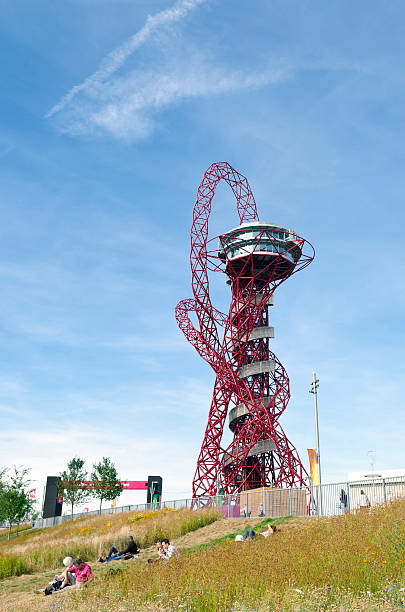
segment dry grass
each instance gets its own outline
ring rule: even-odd
[[[225,610],[342,610],[403,609],[405,581],[405,499],[356,514],[318,520],[310,520],[295,529],[283,529],[280,534],[264,539],[238,544],[233,541],[225,541],[212,548],[201,550],[189,555],[183,554],[181,559],[164,565],[145,566],[133,564],[114,577],[106,578],[83,595],[85,603],[78,599],[74,602],[75,610],[88,609],[107,612],[140,609],[177,609],[202,611]]]
[[[60,602],[60,597],[55,597],[55,601],[51,598],[39,596],[33,593],[34,589],[42,587],[49,581],[59,568],[55,567],[52,571],[38,572],[32,575],[23,575],[0,581],[0,612],[13,612],[17,610],[23,612],[40,612],[58,609],[56,604],[63,608],[71,603]],[[243,532],[246,526],[252,527],[258,519],[232,519],[228,520],[219,520],[172,540],[181,550],[209,543],[230,533],[236,531]],[[146,560],[156,555],[155,545],[142,550],[139,559]],[[106,569],[104,565],[94,564],[93,570],[97,578],[103,580]],[[129,565],[123,562],[114,564],[114,567]]]
[[[11,528],[11,537],[13,537],[19,535],[25,531],[31,530],[33,528],[32,527],[31,523],[23,523],[25,524],[16,525]],[[9,538],[8,537],[9,530],[7,526],[7,528],[0,528],[0,540]]]
[[[216,521],[219,517],[216,510],[195,511],[184,509],[177,511],[164,510],[157,512],[93,516],[65,523],[57,527],[43,530],[39,533],[29,533],[9,542],[0,542],[0,579],[14,575],[27,574],[44,569],[59,568],[64,556],[80,557],[93,561],[108,550],[113,543],[118,549],[126,547],[129,534],[132,534],[139,547],[146,548],[159,539],[164,537],[175,538]]]
[[[244,526],[255,521],[225,519],[174,539],[182,553],[181,559],[164,564],[147,564],[142,560],[113,564],[120,571],[114,576],[107,575],[105,565],[96,566],[96,579],[84,593],[59,595],[53,598],[35,597],[22,592],[23,585],[31,584],[32,577],[15,578],[5,582],[15,585],[15,599],[10,603],[0,596],[0,609],[9,612],[13,611],[112,612],[139,610],[201,612],[222,611],[246,612],[268,610],[279,612],[305,612],[327,610],[334,612],[404,610],[405,596],[405,541],[405,500],[398,500],[390,504],[355,514],[325,519],[298,519],[281,526],[281,532],[267,539],[259,538],[255,541],[237,544],[232,540],[218,541],[226,532],[243,531]],[[176,523],[180,518],[180,513],[173,513],[171,517]],[[199,550],[188,552],[197,545],[203,545]]]

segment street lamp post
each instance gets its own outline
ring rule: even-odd
[[[318,475],[319,481],[318,485],[319,497],[318,513],[322,516],[323,512],[322,505],[322,499],[321,476],[320,449],[319,440],[318,412],[317,399],[317,390],[319,386],[319,379],[316,378],[316,373],[314,370],[313,374],[313,378],[309,392],[314,395],[314,402],[315,424],[316,448],[316,455],[318,467]]]

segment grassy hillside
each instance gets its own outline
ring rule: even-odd
[[[280,533],[273,536],[239,544],[228,540],[211,547],[201,549],[190,555],[183,554],[180,561],[147,567],[134,563],[115,576],[104,579],[96,587],[90,588],[66,610],[83,610],[87,609],[104,611],[161,609],[250,611],[255,610],[382,610],[403,609],[405,597],[405,500],[399,500],[388,505],[329,519],[309,520],[294,529],[282,526]]]
[[[19,554],[14,541],[8,545],[22,558],[36,554],[45,568],[46,546],[59,555],[55,568],[59,565],[64,554],[76,546],[91,549],[93,557],[118,537],[126,538],[130,527],[136,538],[144,547],[163,534],[172,538],[182,553],[180,560],[167,563],[146,564],[146,557],[151,555],[151,549],[138,560],[108,565],[94,564],[96,579],[84,592],[62,594],[48,598],[32,595],[33,587],[42,586],[51,576],[34,567],[38,574],[0,581],[0,609],[26,611],[59,610],[63,612],[122,612],[132,610],[232,611],[243,612],[270,610],[281,612],[300,612],[326,610],[334,612],[404,610],[405,604],[405,500],[398,500],[387,505],[344,516],[322,519],[297,519],[281,522],[280,532],[266,539],[259,537],[251,542],[235,543],[233,535],[256,521],[240,519],[218,520],[214,512],[179,511],[145,516],[98,517],[71,523],[37,535],[22,536]],[[109,569],[118,571],[110,576]]]
[[[80,556],[91,561],[95,560],[113,544],[118,548],[126,546],[129,534],[133,535],[140,548],[148,547],[158,539],[164,537],[175,538],[218,520],[218,514],[215,510],[193,511],[184,509],[176,512],[168,510],[145,513],[125,513],[114,515],[91,516],[67,522],[52,528],[32,531],[8,542],[0,540],[0,579],[15,575],[28,574],[37,571],[61,567],[61,560],[68,555],[74,557]]]

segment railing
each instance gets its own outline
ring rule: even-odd
[[[166,508],[171,509],[190,508],[194,510],[202,508],[215,507],[227,518],[250,517],[276,518],[286,516],[334,516],[357,510],[364,501],[364,497],[360,501],[360,496],[363,491],[371,506],[405,496],[405,476],[386,478],[369,478],[365,480],[321,485],[321,487],[313,486],[309,490],[304,488],[279,489],[269,488],[256,489],[231,495],[222,495],[166,501],[158,503],[128,505],[115,508],[106,508],[101,510],[101,515],[106,515],[127,512],[147,512],[159,510]],[[42,528],[54,526],[69,520],[98,515],[99,511],[94,511],[78,513],[44,519],[40,519],[35,522],[35,528]]]

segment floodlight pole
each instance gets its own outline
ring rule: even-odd
[[[319,441],[319,434],[318,415],[317,394],[317,390],[319,386],[319,379],[316,378],[316,373],[317,372],[313,371],[313,378],[309,392],[314,395],[314,403],[315,425],[316,447],[316,453],[318,468],[319,482],[318,486],[319,494],[319,504],[318,513],[322,516],[323,512],[322,505],[322,499],[321,476],[320,448]]]

